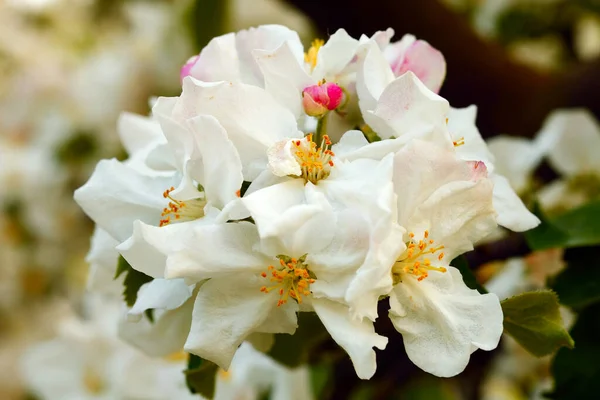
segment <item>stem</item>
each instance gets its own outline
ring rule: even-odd
[[[317,145],[318,147],[322,145],[321,144],[325,135],[326,135],[327,129],[328,116],[329,112],[328,112],[320,118],[318,120],[316,131],[313,140]]]

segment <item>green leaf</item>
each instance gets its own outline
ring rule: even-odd
[[[211,399],[214,397],[216,374],[219,367],[215,364],[190,353],[188,361],[188,367],[184,372],[186,379],[186,383],[189,389],[192,394],[199,394],[206,398]]]
[[[578,345],[573,349],[560,349],[552,363],[551,370],[555,383],[554,390],[548,397],[558,399],[596,399],[600,380],[600,346],[598,342],[600,335],[600,303],[582,310],[577,320],[570,332]]]
[[[506,299],[501,303],[504,315],[504,329],[528,351],[532,354],[539,357],[550,354],[562,346],[573,348],[574,344],[573,340],[565,329],[559,310],[558,298],[555,293],[549,290],[529,292]]]
[[[308,358],[310,354],[310,350],[317,344],[328,337],[328,334],[317,315],[311,312],[298,313],[298,327],[294,335],[284,334],[276,334],[274,343],[268,354],[274,359],[284,365],[293,368],[308,362]]]
[[[565,247],[576,247],[600,244],[600,201],[594,201],[560,215],[553,220],[553,223],[568,234],[569,238]]]
[[[124,299],[128,307],[132,307],[135,303],[137,299],[137,295],[139,290],[142,285],[153,280],[153,278],[142,273],[132,268],[130,264],[121,256],[120,256],[118,261],[115,275],[115,279],[124,273],[126,274],[123,283],[124,287],[123,294]],[[149,315],[146,313],[150,320],[153,321],[153,315]]]
[[[469,288],[474,289],[478,291],[482,294],[489,293],[477,280],[473,272],[469,267],[467,259],[463,256],[458,256],[449,264],[456,268],[460,271],[462,276],[465,283]]]
[[[558,294],[561,304],[574,308],[582,308],[600,301],[600,259],[597,258],[600,251],[600,247],[583,247],[581,248],[567,249],[564,255],[564,260],[567,264],[566,268],[548,281],[548,286]]]
[[[569,240],[569,235],[557,226],[554,225],[545,215],[540,208],[539,204],[535,202],[532,212],[540,219],[541,223],[535,228],[526,232],[525,233],[525,238],[529,247],[533,250],[540,250],[559,247],[563,247],[565,243]]]
[[[554,218],[547,218],[537,205],[534,209],[534,213],[539,217],[542,222],[538,227],[525,233],[526,239],[530,248],[534,250],[540,250],[561,247],[579,247],[600,244],[600,207],[600,201],[595,201],[566,212]]]

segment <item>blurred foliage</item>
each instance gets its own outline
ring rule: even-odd
[[[189,354],[188,365],[184,373],[186,377],[186,383],[192,394],[198,393],[204,397],[210,399],[214,396],[216,379],[215,374],[218,370],[218,366],[211,362],[203,359],[193,354]]]
[[[573,247],[587,246],[600,244],[600,209],[600,201],[594,201],[580,207],[570,210],[552,218],[547,217],[537,205],[534,211],[542,222],[538,227],[525,233],[528,244],[532,250],[542,250],[551,248],[562,247],[566,248]]]
[[[187,12],[186,18],[186,24],[195,47],[195,53],[199,53],[202,48],[214,37],[220,34],[223,30],[226,20],[226,14],[229,2],[222,0],[194,0],[191,4]]]
[[[551,370],[555,381],[554,391],[547,396],[554,399],[576,399],[581,400],[598,398],[597,387],[600,380],[600,345],[598,341],[600,334],[600,304],[595,304],[581,311],[575,324],[571,330],[571,335],[578,345],[573,349],[562,348],[556,356],[552,364]]]
[[[568,267],[557,275],[549,279],[548,286],[555,290],[559,297],[561,304],[578,309],[594,304],[600,301],[600,260],[597,255],[600,254],[600,247],[595,246],[571,249],[567,249],[564,255],[564,259]]]

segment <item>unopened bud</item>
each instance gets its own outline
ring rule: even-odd
[[[316,117],[320,117],[329,111],[337,109],[342,102],[344,93],[340,86],[334,83],[327,82],[322,84],[314,85],[305,88],[303,92],[303,104],[305,112],[310,116]]]

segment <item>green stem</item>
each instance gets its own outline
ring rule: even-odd
[[[328,116],[329,112],[328,112],[320,118],[318,120],[316,131],[313,140],[317,145],[318,147],[320,146],[327,131],[327,126]]]

